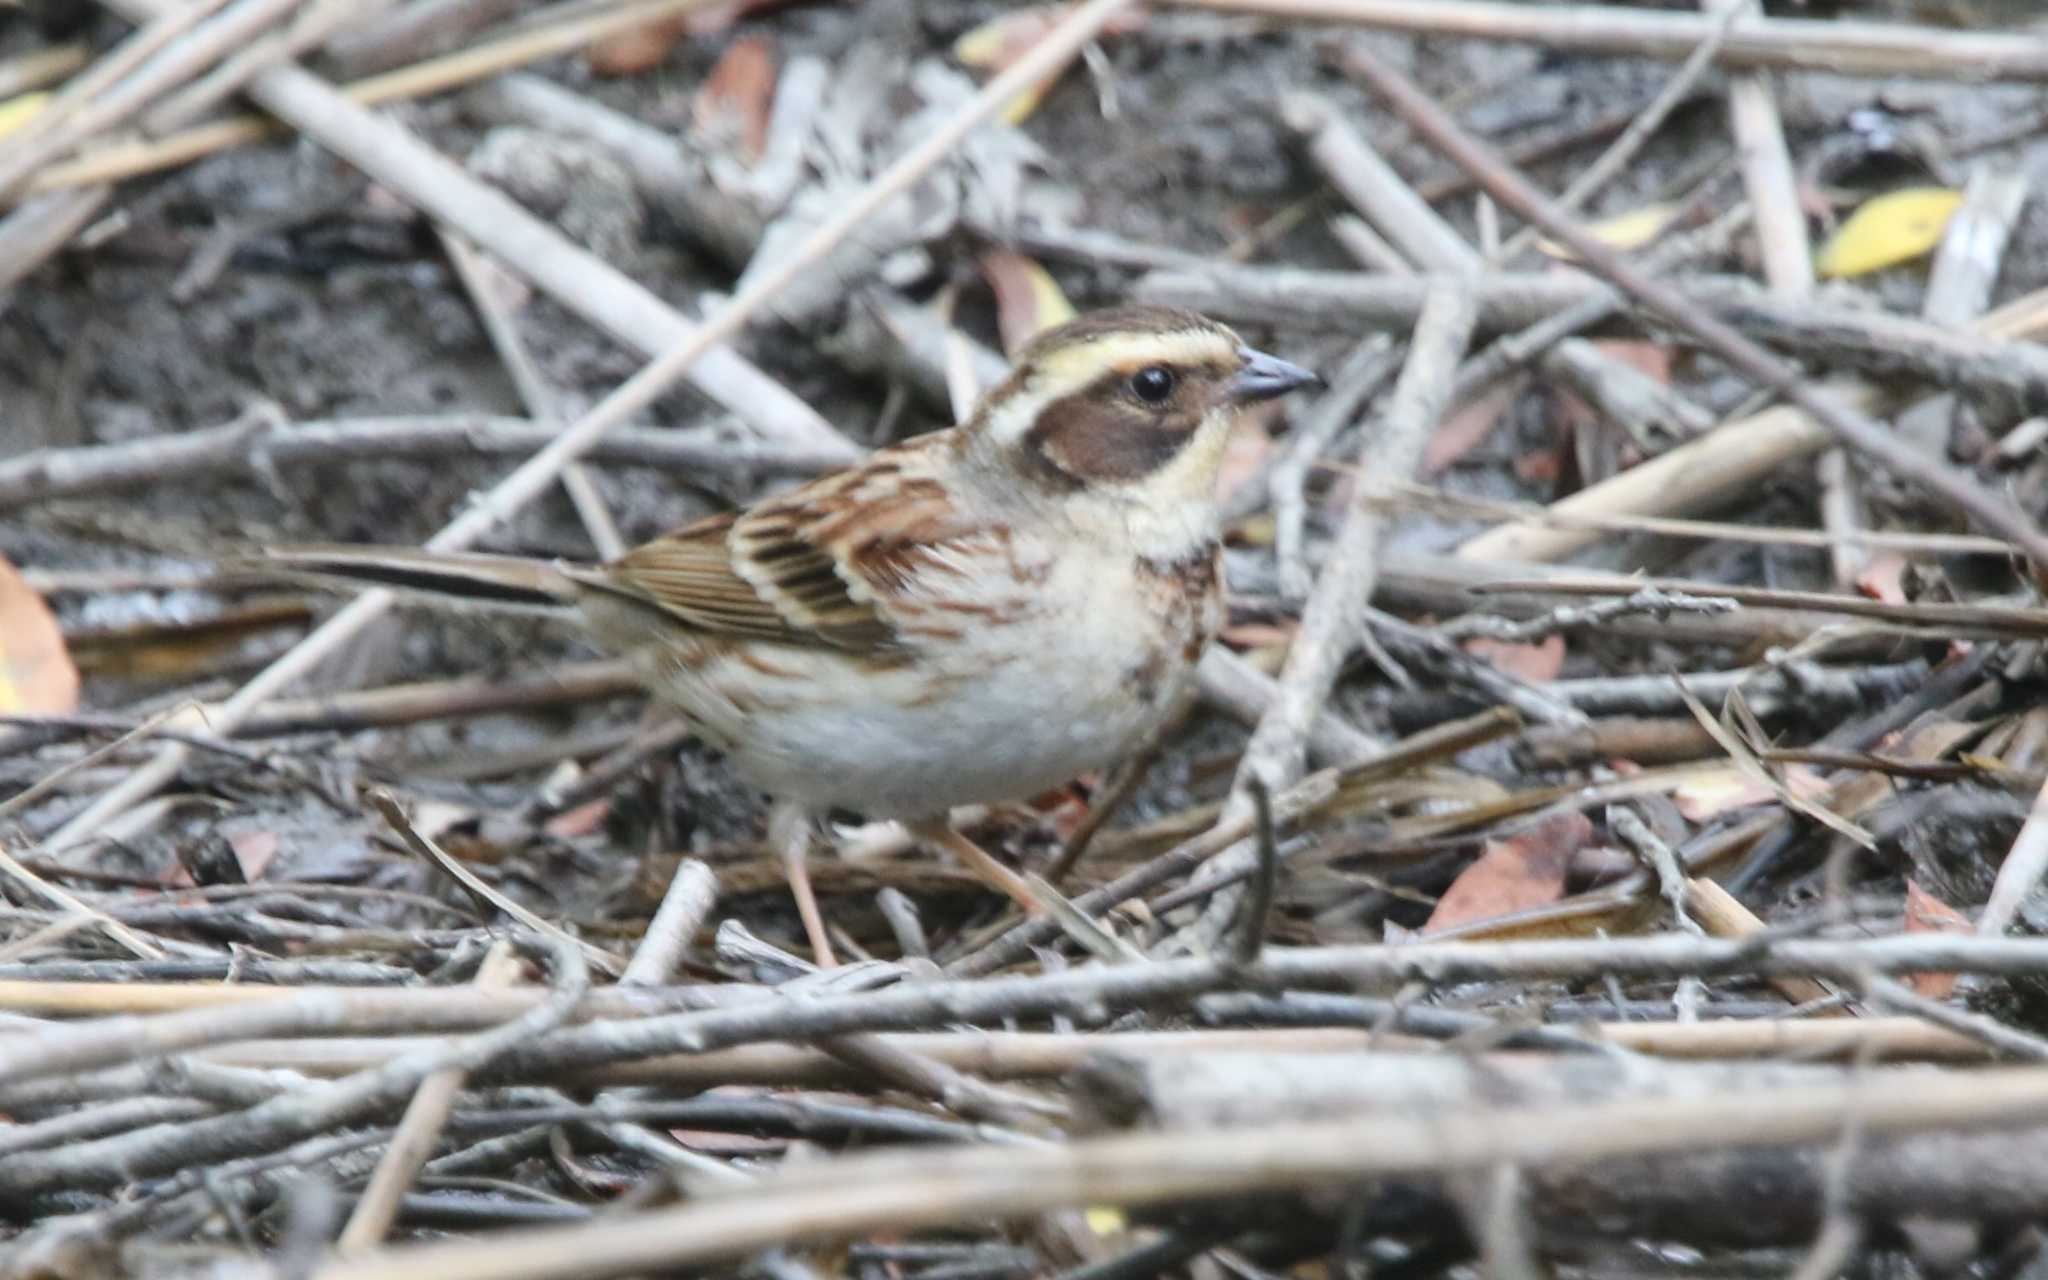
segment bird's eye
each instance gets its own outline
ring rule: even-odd
[[[1130,378],[1130,389],[1141,401],[1155,405],[1164,403],[1172,394],[1176,381],[1173,371],[1165,366],[1146,366]]]

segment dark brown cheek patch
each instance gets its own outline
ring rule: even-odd
[[[1060,474],[1077,482],[1125,482],[1139,479],[1163,467],[1175,457],[1199,422],[1199,415],[1174,412],[1156,417],[1134,415],[1119,405],[1069,400],[1048,407],[1026,438],[1025,447]]]

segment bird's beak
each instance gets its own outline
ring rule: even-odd
[[[1306,384],[1322,382],[1320,376],[1307,369],[1265,353],[1247,347],[1239,350],[1245,363],[1229,384],[1229,395],[1237,403],[1250,403],[1276,398]]]

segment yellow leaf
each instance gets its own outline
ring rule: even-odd
[[[1843,224],[1816,255],[1815,270],[1822,277],[1850,277],[1866,274],[1923,256],[1936,248],[1963,196],[1957,191],[1941,188],[1915,188],[1892,192],[1866,201]]]
[[[1064,12],[1064,6],[1040,5],[1006,11],[958,36],[952,48],[953,57],[964,66],[992,74],[1007,68],[1058,23]],[[1056,72],[1015,95],[1000,113],[1005,123],[1018,125],[1032,114],[1061,74]]]
[[[1630,252],[1650,244],[1666,231],[1687,206],[1681,203],[1656,203],[1588,225],[1584,229],[1586,233],[1607,247],[1618,252]],[[1574,260],[1576,255],[1568,247],[1547,239],[1540,239],[1537,244],[1543,252],[1561,260]]]
[[[38,91],[23,94],[0,102],[0,138],[4,138],[19,128],[44,107],[50,96],[48,92]]]
[[[1085,1210],[1084,1217],[1090,1229],[1100,1236],[1109,1236],[1118,1234],[1127,1229],[1128,1220],[1120,1209],[1108,1206],[1095,1206]]]
[[[992,249],[982,255],[980,266],[996,297],[998,326],[1006,352],[1013,355],[1036,334],[1074,318],[1076,311],[1052,276],[1037,261],[1008,249]]]

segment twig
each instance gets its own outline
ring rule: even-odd
[[[1357,759],[1343,770],[1325,769],[1273,795],[1275,818],[1284,829],[1335,797],[1342,780],[1397,774],[1425,760],[1438,759],[1507,733],[1519,722],[1510,712],[1493,711],[1463,720],[1437,724],[1383,750]],[[1095,915],[1191,871],[1245,839],[1253,830],[1252,816],[1247,805],[1238,814],[1220,813],[1205,830],[1107,884],[1073,899],[1076,908]],[[960,976],[985,975],[1027,956],[1032,948],[1056,936],[1057,928],[1046,921],[1027,921],[951,965],[948,970]]]
[[[588,962],[606,974],[615,976],[623,972],[627,963],[613,954],[575,937],[487,884],[415,828],[393,795],[380,789],[373,789],[367,798],[411,850],[454,880],[471,895],[556,943],[574,948]]]
[[[1741,6],[1729,6],[1707,35],[1701,39],[1648,105],[1630,120],[1626,128],[1596,160],[1575,175],[1556,201],[1567,214],[1578,214],[1603,187],[1622,171],[1678,107],[1690,99],[1701,78],[1712,65],[1734,23],[1743,13]],[[1527,226],[1510,239],[1499,256],[1501,263],[1511,262],[1533,244],[1538,232]]]
[[[413,1093],[424,1078],[443,1070],[473,1072],[561,1024],[581,1001],[588,983],[580,951],[573,946],[549,945],[555,987],[545,1001],[506,1023],[457,1042],[416,1049],[344,1080],[284,1093],[235,1114],[205,1118],[174,1128],[154,1128],[14,1159],[0,1175],[0,1195],[32,1195],[45,1188],[115,1185],[123,1181],[209,1164],[223,1157],[270,1150],[367,1119]]]
[[[1586,629],[1616,618],[1644,614],[1661,619],[1678,612],[1709,614],[1727,613],[1741,607],[1734,601],[1725,597],[1702,597],[1645,588],[1627,596],[1581,608],[1563,606],[1543,616],[1518,622],[1476,614],[1447,622],[1436,628],[1437,633],[1448,638],[1461,639],[1476,636],[1512,643],[1528,643],[1559,631]]]
[[[1012,98],[1061,65],[1132,0],[1093,0],[1072,12],[1025,55],[983,87],[969,106],[886,168],[811,233],[774,269],[763,271],[708,318],[607,397],[468,508],[425,545],[431,552],[462,549],[530,501],[602,434],[648,406],[713,348],[735,335],[779,291],[825,255],[871,213],[905,190],[947,154],[958,141]],[[248,683],[222,706],[216,724],[229,730],[248,713],[307,672],[392,605],[393,595],[380,589],[361,596]],[[259,78],[254,88],[270,107],[292,115],[303,105],[326,137],[357,142],[369,136],[388,137],[390,127],[293,68],[277,68]],[[169,748],[106,793],[51,838],[51,849],[73,846],[109,827],[113,820],[175,776],[186,758],[185,749]],[[409,142],[405,148],[433,175],[452,170],[438,158]],[[483,202],[488,208],[501,202],[510,225],[534,226],[532,218],[501,197]],[[519,260],[522,246],[495,236],[481,241],[509,260]]]
[[[1282,593],[1290,600],[1305,600],[1313,587],[1304,550],[1307,504],[1305,490],[1309,473],[1339,434],[1354,422],[1360,410],[1399,370],[1400,359],[1382,335],[1373,335],[1354,346],[1328,381],[1328,390],[1316,401],[1301,425],[1294,430],[1266,480],[1275,519],[1275,550]]]
[[[1995,937],[2003,934],[2018,916],[2020,908],[2048,872],[2048,783],[2036,796],[2025,820],[2000,866],[1990,894],[1975,923],[1979,936]]]
[[[91,59],[91,51],[86,45],[73,42],[31,50],[0,63],[0,99],[11,98],[70,77]]]
[[[320,1268],[314,1280],[547,1280],[572,1267],[586,1275],[610,1275],[714,1260],[789,1241],[835,1238],[886,1226],[899,1229],[1031,1214],[1068,1204],[1144,1204],[1177,1199],[1218,1199],[1268,1188],[1352,1184],[1373,1176],[1435,1176],[1510,1162],[1532,1170],[1700,1148],[1770,1147],[1832,1139],[1852,1109],[1873,1134],[2024,1123],[2048,1113],[2048,1071],[2023,1069],[1984,1079],[1931,1081],[1923,1076],[1700,1094],[1676,1108],[1667,1099],[1369,1115],[1237,1130],[1119,1136],[1045,1149],[927,1153],[827,1161],[774,1175],[733,1193],[710,1187],[689,1204],[580,1226],[524,1232],[515,1248],[502,1241],[443,1243],[392,1249]]]
[[[501,302],[488,277],[484,260],[464,238],[438,225],[441,242],[528,414],[552,433],[559,430],[563,418],[559,397],[531,358],[514,317]],[[600,559],[609,561],[623,554],[627,547],[603,496],[589,472],[580,461],[565,466],[560,479]]]
[[[1684,59],[1714,32],[1718,19],[1704,15],[1582,4],[1530,6],[1498,0],[1435,0],[1424,6],[1405,0],[1183,0],[1191,7],[1363,26],[1423,35],[1537,43],[1553,51],[1603,53],[1674,60]],[[1992,80],[2048,80],[2048,46],[2031,34],[1953,31],[1901,22],[1770,18],[1752,15],[1739,19],[1727,33],[1714,61],[1725,67],[1813,71],[1844,76],[1950,78],[1974,84]]]
[[[715,874],[708,865],[695,859],[685,859],[677,867],[658,909],[619,980],[622,985],[656,985],[668,980],[679,966],[685,952],[717,902],[718,886]]]
[[[1841,535],[1801,528],[1631,515],[1572,514],[1532,503],[1489,499],[1426,486],[1402,485],[1366,498],[1392,509],[1429,512],[1498,523],[1512,521],[1564,529],[1652,533],[1661,536],[1822,548],[1839,539],[1872,548],[1927,555],[2009,555],[2012,547],[2001,540],[1976,535],[1861,529]]]
[[[1249,804],[1244,789],[1255,776],[1288,786],[1300,778],[1305,768],[1309,726],[1328,696],[1377,578],[1382,519],[1366,505],[1354,502],[1347,511],[1333,551],[1316,582],[1280,678],[1278,697],[1261,719],[1242,755],[1225,814],[1238,825]],[[1407,479],[1415,469],[1448,395],[1451,379],[1471,334],[1475,309],[1464,292],[1449,288],[1437,291],[1426,304],[1409,348],[1409,356],[1382,422],[1363,432],[1368,444],[1358,461],[1371,478]],[[1203,933],[1220,937],[1240,904],[1241,894],[1228,889],[1209,904],[1201,925]],[[1222,874],[1255,861],[1257,850],[1241,847],[1218,858],[1202,875]]]
[[[1264,777],[1254,776],[1245,784],[1254,812],[1254,843],[1257,860],[1239,931],[1231,949],[1238,965],[1249,965],[1257,960],[1264,943],[1276,890],[1279,855],[1272,813],[1271,791]]]
[[[1278,682],[1239,655],[1218,644],[1202,655],[1197,671],[1203,701],[1246,725],[1256,726],[1278,701]],[[1355,761],[1368,757],[1380,750],[1383,740],[1359,730],[1324,706],[1310,724],[1307,743],[1309,758],[1325,764]]]
[[[110,444],[39,450],[0,462],[0,512],[28,502],[217,475],[252,473],[265,465],[352,459],[406,460],[531,454],[559,434],[559,429],[521,419],[481,414],[458,413],[413,417],[404,416],[289,422],[264,417],[188,432]],[[691,473],[808,475],[842,464],[839,453],[744,438],[732,430],[716,428],[673,430],[623,426],[603,436],[586,458]],[[5,221],[0,219],[0,244],[5,242]]]
[[[1702,314],[1668,286],[1643,277],[1611,250],[1580,231],[1569,218],[1557,216],[1548,200],[1496,160],[1407,78],[1355,45],[1348,62],[1415,128],[1509,208],[1571,247],[1582,261],[1719,356],[1746,377],[1798,406],[1844,443],[1903,480],[1934,495],[2019,547],[2044,572],[2048,572],[2048,541],[2022,511],[1983,488],[1962,471],[1926,455],[1835,398],[1816,391],[1799,372],[1718,319]]]
[[[426,1159],[466,1079],[467,1072],[453,1066],[423,1077],[393,1136],[335,1244],[337,1252],[344,1255],[364,1250],[382,1241],[397,1217],[400,1198]],[[481,991],[510,987],[518,975],[519,963],[511,947],[500,941],[486,956],[472,985]]]
[[[96,129],[112,125],[141,106],[147,98],[217,56],[221,44],[210,39],[188,40],[174,54],[166,52],[223,5],[224,0],[197,0],[175,9],[169,9],[145,24],[81,74],[72,78],[46,105],[0,145],[0,202],[11,196],[22,179]],[[259,11],[253,15],[260,24],[266,16]]]

